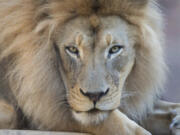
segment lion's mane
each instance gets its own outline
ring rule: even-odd
[[[59,96],[65,93],[63,87],[61,92],[59,89],[63,85],[59,84],[60,78],[57,74],[57,69],[55,53],[52,46],[53,42],[53,34],[56,30],[57,26],[59,28],[65,24],[69,20],[77,16],[87,16],[92,14],[96,14],[104,16],[117,15],[125,19],[130,24],[136,26],[138,33],[138,39],[136,47],[136,57],[135,64],[126,82],[124,95],[122,97],[121,106],[122,110],[132,118],[138,120],[153,106],[153,100],[163,91],[161,91],[165,78],[166,65],[164,61],[163,50],[162,15],[157,6],[155,1],[151,0],[13,0],[9,1],[5,0],[0,0],[0,61],[9,58],[11,59],[8,65],[7,79],[9,83],[10,88],[14,95],[18,105],[28,117],[32,118],[32,121],[38,125],[40,127],[46,127],[49,129],[53,128],[57,123],[58,117],[62,114],[57,115],[58,113],[57,105]],[[50,120],[54,123],[49,124]],[[55,95],[51,94],[53,93],[58,93]]]

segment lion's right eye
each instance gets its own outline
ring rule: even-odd
[[[123,49],[123,46],[119,45],[117,45],[113,46],[111,49],[110,47],[109,54],[111,55],[117,53],[122,49]]]
[[[79,55],[79,51],[76,47],[72,46],[67,46],[66,49],[69,53],[77,55]]]

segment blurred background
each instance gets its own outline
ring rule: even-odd
[[[166,91],[163,96],[163,98],[169,101],[174,102],[180,102],[180,0],[159,0],[160,2],[162,12],[163,11],[165,19],[166,25],[165,24],[166,42],[165,50],[166,52],[166,61],[169,67],[169,72],[167,82],[165,87]]]

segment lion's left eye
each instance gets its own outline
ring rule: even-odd
[[[78,55],[79,54],[79,50],[75,47],[73,46],[70,46],[66,47],[66,50],[71,53],[74,54]]]
[[[109,53],[110,55],[113,54],[117,53],[123,49],[123,46],[119,45],[117,45],[113,46],[111,49],[110,47]]]

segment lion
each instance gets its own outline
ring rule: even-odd
[[[158,98],[163,91],[163,86],[165,81],[167,68],[164,58],[163,43],[164,43],[163,24],[162,14],[159,9],[156,2],[152,0],[45,0],[16,0],[10,1],[4,0],[0,0],[0,72],[1,76],[0,81],[0,90],[1,94],[0,109],[0,128],[19,129],[31,129],[55,131],[61,131],[84,132],[96,135],[144,135],[168,133],[171,132],[169,126],[173,127],[177,124],[172,125],[172,118],[166,117],[162,119],[170,122],[161,127],[156,131],[153,125],[159,117],[155,120],[151,120],[155,115],[155,110],[163,110],[171,115],[173,110],[180,107],[179,104],[164,103]]]

